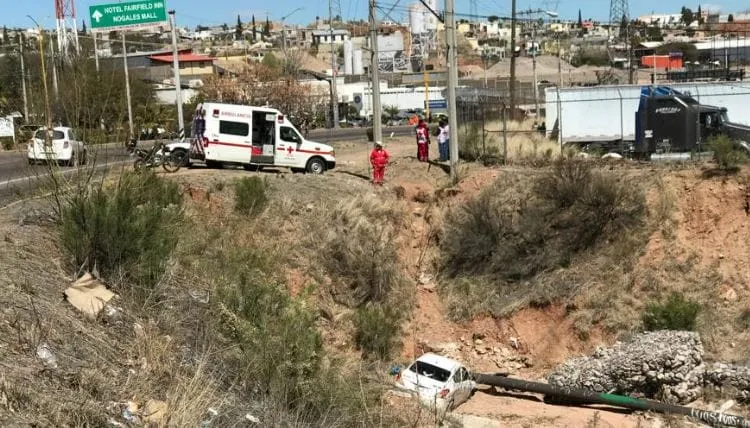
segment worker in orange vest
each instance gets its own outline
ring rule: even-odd
[[[383,142],[377,141],[370,155],[370,161],[373,171],[373,176],[372,181],[374,185],[382,186],[383,184],[385,169],[389,162],[390,156],[388,152],[383,148]]]

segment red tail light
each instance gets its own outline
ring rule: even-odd
[[[63,148],[66,149],[68,149],[70,147],[70,143],[67,141],[65,141],[64,144]]]
[[[445,398],[447,397],[450,392],[451,391],[447,388],[443,388],[439,393],[439,397],[444,399]]]
[[[397,382],[401,380],[401,374],[400,372],[398,373],[397,374],[395,378]]]

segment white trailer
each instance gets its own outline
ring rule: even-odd
[[[560,136],[562,144],[569,143],[581,144],[592,142],[635,141],[635,121],[642,85],[608,85],[604,86],[563,88],[549,87],[545,89],[546,103],[545,127],[548,137],[561,128]],[[680,83],[664,85],[691,96],[701,104],[727,108],[729,121],[750,126],[750,83],[742,82],[714,82],[712,83]],[[558,117],[562,119],[559,124]]]

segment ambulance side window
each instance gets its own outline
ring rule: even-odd
[[[249,124],[244,122],[225,121],[221,120],[219,124],[219,133],[221,134],[245,137],[249,135]]]
[[[287,126],[281,126],[280,129],[280,136],[281,140],[285,142],[296,143],[301,143],[302,140],[298,133],[292,128]]]

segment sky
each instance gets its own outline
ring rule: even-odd
[[[316,16],[328,16],[328,2],[323,0],[199,0],[166,0],[168,8],[175,9],[178,25],[192,28],[198,25],[235,25],[238,13],[245,22],[254,14],[259,21],[269,16],[271,20],[276,20],[300,7],[304,8],[293,14],[285,21],[290,24],[305,24],[314,20]],[[29,27],[33,25],[26,15],[31,15],[44,27],[54,27],[54,0],[0,0],[0,25],[11,27]],[[538,9],[557,11],[562,19],[577,19],[579,7],[584,19],[592,18],[606,22],[609,12],[609,0],[518,0],[517,10]],[[456,0],[458,14],[510,16],[510,0]],[[633,17],[653,13],[678,13],[683,5],[696,10],[698,3],[690,4],[682,0],[630,0],[630,13]],[[337,0],[341,6],[341,15],[346,19],[367,19],[368,0]],[[385,10],[398,3],[390,14],[390,19],[406,22],[406,7],[417,0],[378,0]],[[748,9],[750,5],[746,0],[721,0],[721,2],[703,3],[703,9],[717,8],[726,13]],[[85,16],[88,25],[88,6],[116,2],[118,0],[76,0],[79,26]],[[378,19],[389,19],[382,10]],[[438,6],[441,10],[445,0],[437,0]]]

